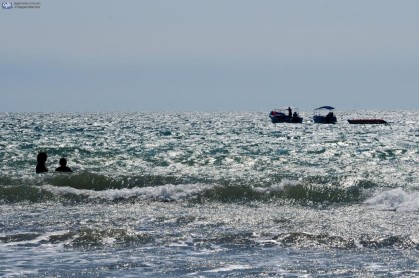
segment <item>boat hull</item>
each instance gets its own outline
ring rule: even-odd
[[[323,116],[315,115],[317,116],[313,116],[313,119],[314,123],[332,124],[334,124],[338,121],[337,120],[336,116],[331,116],[333,117],[327,116]]]
[[[351,124],[388,124],[385,120],[381,119],[348,119],[348,122]]]
[[[275,123],[302,123],[303,119],[303,118],[298,116],[296,117],[291,117],[284,115],[280,116],[272,115],[271,113],[270,117],[272,122]]]

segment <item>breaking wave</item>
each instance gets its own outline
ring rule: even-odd
[[[0,201],[8,203],[27,201],[32,202],[55,201],[69,201],[73,202],[98,201],[148,200],[155,201],[180,201],[189,200],[197,202],[205,202],[210,201],[239,203],[256,201],[267,202],[283,202],[307,205],[315,203],[336,204],[359,203],[366,199],[365,189],[374,186],[367,182],[356,182],[349,186],[334,182],[316,183],[311,179],[300,181],[284,180],[271,184],[258,183],[246,180],[237,180],[233,182],[224,180],[205,180],[184,178],[169,176],[136,176],[130,177],[126,176],[112,177],[91,173],[78,173],[76,174],[48,174],[39,179],[32,177],[27,177],[20,180],[14,180],[7,178],[0,179]]]
[[[419,211],[419,192],[415,191],[408,191],[401,188],[396,188],[391,190],[380,192],[365,201],[365,204],[369,206],[378,210],[390,210],[404,212],[410,211],[411,212],[415,212]]]

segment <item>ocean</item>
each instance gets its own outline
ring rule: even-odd
[[[385,111],[336,111],[338,122],[334,125],[311,123],[311,111],[301,112],[303,124],[272,124],[268,116],[269,111],[231,112],[64,113],[0,113],[0,276],[6,277],[419,277],[419,110]],[[390,125],[351,125],[346,121],[350,118],[384,118]],[[39,151],[47,152],[49,173],[35,174],[36,158]],[[74,173],[59,173],[54,171],[61,157],[65,157]]]

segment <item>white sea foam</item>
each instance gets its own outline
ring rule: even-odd
[[[397,188],[391,190],[385,191],[377,194],[371,198],[365,201],[365,204],[374,208],[378,210],[393,210],[403,212],[408,212],[419,211],[419,192],[413,191],[415,192],[407,191],[401,188]]]
[[[51,236],[63,235],[69,232],[68,230],[64,230],[66,231],[61,231],[47,232],[36,237],[36,238],[29,240],[20,241],[16,242],[9,242],[4,244],[4,246],[9,246],[28,245],[38,245],[40,242],[49,240]],[[62,245],[64,243],[61,243],[61,247]],[[43,245],[44,247],[45,249],[45,245]]]
[[[256,192],[263,193],[277,192],[282,191],[287,187],[292,187],[300,185],[301,183],[297,181],[295,181],[284,179],[286,180],[283,180],[279,183],[273,184],[270,186],[265,188],[263,187],[255,187],[254,189]]]
[[[111,189],[104,191],[97,191],[82,189],[77,189],[70,187],[60,187],[49,185],[42,186],[41,188],[56,195],[64,195],[69,194],[88,197],[94,199],[107,199],[105,200],[125,199],[134,197],[145,200],[177,201],[192,198],[196,196],[200,193],[211,188],[212,186],[200,184],[183,184],[179,185],[167,184],[169,185],[151,187],[115,189]]]
[[[203,273],[212,273],[225,272],[229,272],[237,270],[242,270],[249,269],[253,268],[249,265],[242,265],[230,264],[228,265],[227,265],[217,268],[211,270],[203,271]],[[195,274],[189,274],[191,275],[195,275],[199,273],[193,273]]]

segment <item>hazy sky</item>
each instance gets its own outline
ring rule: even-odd
[[[296,106],[303,110],[310,110],[322,105],[333,105],[339,110],[366,109],[419,109],[419,0],[215,0],[127,0],[123,1],[95,0],[78,1],[40,0],[40,9],[0,9],[1,38],[0,43],[0,112],[105,111],[268,111],[274,107]]]

